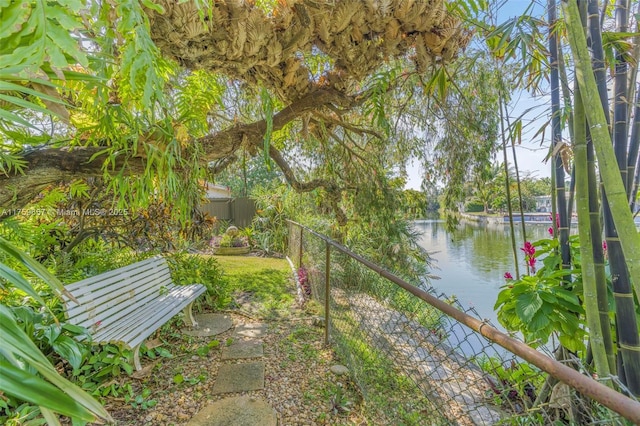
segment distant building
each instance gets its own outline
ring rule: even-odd
[[[231,190],[228,186],[220,185],[205,181],[200,181],[200,183],[204,188],[206,192],[206,198],[211,200],[212,199],[220,199],[225,198],[229,199],[233,197],[231,197]]]
[[[536,212],[546,212],[550,213],[552,210],[552,198],[548,194],[544,196],[538,196],[534,197],[536,202]],[[567,203],[569,200],[569,194],[566,194]],[[574,201],[573,211],[575,211],[575,198]]]

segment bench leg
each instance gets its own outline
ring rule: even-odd
[[[137,371],[141,370],[142,368],[140,361],[140,350],[142,343],[141,343],[134,348],[133,355],[133,360],[134,366]]]
[[[192,309],[193,302],[187,305],[183,310],[184,314],[184,320],[186,325],[190,327],[197,328],[198,328],[198,324],[195,320],[193,316]]]

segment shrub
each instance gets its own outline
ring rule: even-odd
[[[223,279],[223,273],[214,257],[194,255],[185,251],[181,251],[170,254],[166,256],[167,261],[171,270],[173,281],[179,285],[185,285],[198,283],[203,285],[208,289],[204,296],[204,305],[201,297],[194,305],[197,311],[201,311],[206,307],[213,309],[218,309],[228,305],[231,299],[230,294]]]

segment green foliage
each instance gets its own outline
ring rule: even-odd
[[[202,298],[198,299],[194,304],[195,308],[201,310],[205,307],[210,308],[222,308],[228,304],[230,297],[229,291],[224,284],[223,277],[223,273],[217,261],[213,257],[195,255],[184,252],[174,252],[166,257],[172,273],[172,278],[175,283],[179,285],[185,285],[197,283],[202,284],[208,289]]]
[[[499,383],[494,383],[494,398],[496,405],[501,405],[505,403],[509,403],[509,399],[515,399],[516,395],[519,399],[525,400],[535,393],[535,391],[541,389],[546,378],[545,374],[536,368],[526,363],[512,362],[506,364],[504,360],[498,357],[481,356],[473,361],[484,371],[497,379]],[[513,395],[511,390],[515,390],[517,394]],[[533,403],[530,399],[527,403]]]
[[[561,262],[560,256],[557,252],[558,240],[540,240],[532,245],[542,250],[536,252],[536,256],[546,255],[542,261],[544,266],[529,275],[524,275],[518,280],[508,279],[498,296],[494,309],[498,311],[498,320],[508,329],[522,332],[527,342],[534,347],[546,344],[552,336],[556,336],[562,345],[574,352],[585,350],[585,336],[584,309],[578,295],[582,293],[580,285],[570,285],[566,279],[579,273],[579,269],[569,270],[558,269]],[[578,242],[574,237],[573,246]]]
[[[471,201],[471,202],[466,203],[464,209],[465,212],[483,212],[484,210],[484,205],[481,203]]]

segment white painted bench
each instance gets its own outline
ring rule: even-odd
[[[143,341],[183,309],[187,326],[198,327],[190,309],[196,298],[205,292],[206,288],[202,284],[176,285],[172,282],[169,269],[165,259],[158,256],[85,279],[65,286],[76,301],[63,297],[68,322],[88,329],[94,343],[117,343],[133,350],[134,365],[137,371],[141,369],[139,353]]]

